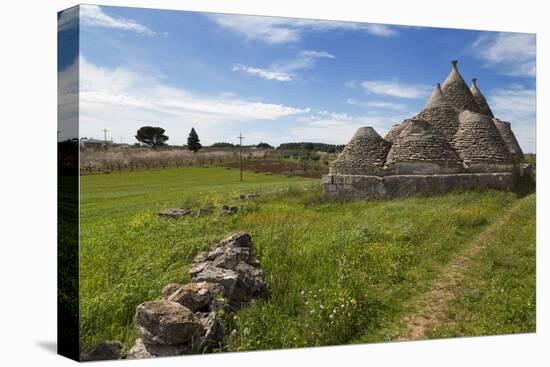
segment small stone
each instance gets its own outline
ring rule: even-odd
[[[194,316],[192,312],[187,308],[178,303],[165,300],[149,301],[141,304],[137,307],[136,318],[136,323],[138,328],[147,342],[155,344],[163,344],[167,345],[182,344],[189,341],[195,336],[202,334],[203,330],[202,326]]]
[[[167,208],[169,209],[164,209],[158,212],[159,216],[164,217],[166,217],[176,219],[186,215],[190,215],[193,213],[191,209],[183,208]]]
[[[223,205],[222,209],[222,213],[228,215],[233,215],[237,213],[238,209],[238,208],[234,206],[224,205]]]
[[[197,213],[197,216],[200,217],[207,216],[211,214],[213,212],[211,208],[200,208]]]
[[[81,355],[80,361],[90,361],[113,360],[120,359],[122,355],[123,348],[123,344],[117,341],[102,341],[92,347]]]

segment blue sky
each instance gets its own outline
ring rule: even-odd
[[[345,144],[359,126],[373,126],[382,136],[394,124],[411,117],[421,110],[436,83],[444,80],[450,70],[450,60],[458,58],[460,71],[467,82],[476,77],[496,116],[510,122],[525,152],[535,152],[535,35],[507,33],[292,19],[85,5],[80,7],[80,136],[101,138],[105,127],[116,142],[132,143],[137,129],[146,124],[165,128],[171,144],[184,144],[191,127],[195,127],[204,145],[219,141],[236,142],[240,132],[248,145],[263,141],[275,145],[290,141],[310,141]],[[75,25],[75,9],[59,14],[59,34],[71,32]],[[60,55],[59,72],[70,71],[75,64],[69,56]]]

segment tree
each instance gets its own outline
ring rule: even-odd
[[[192,128],[189,134],[187,141],[188,149],[194,152],[195,153],[203,147],[200,143],[199,137],[194,128]]]
[[[270,144],[262,142],[260,142],[257,146],[257,148],[264,149],[273,149],[273,145],[272,147]]]
[[[165,142],[170,138],[164,134],[165,130],[163,128],[157,127],[148,126],[144,126],[139,129],[135,137],[138,141],[143,143],[149,146],[154,148],[165,145]]]

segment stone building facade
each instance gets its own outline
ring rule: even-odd
[[[471,88],[467,86],[458,70],[456,61],[452,61],[451,71],[442,85],[437,84],[422,111],[413,117],[393,126],[383,139],[372,127],[363,127],[358,130],[331,166],[329,174],[322,177],[326,196],[363,199],[389,199],[414,194],[441,193],[459,189],[488,188],[507,190],[511,189],[520,171],[519,167],[523,154],[509,123],[496,118],[474,79]]]

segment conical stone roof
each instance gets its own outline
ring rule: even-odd
[[[491,117],[494,117],[493,113],[484,96],[479,89],[477,85],[477,79],[475,78],[473,79],[472,80],[472,84],[470,88],[470,90],[479,109],[479,112],[483,114],[487,115]]]
[[[492,118],[486,115],[469,111],[464,111],[459,114],[459,127],[453,143],[456,150],[463,161],[467,163],[484,163],[507,164],[511,164],[511,157],[507,146],[501,136]]]
[[[415,119],[410,119],[401,132],[398,139],[394,141],[387,157],[386,165],[390,168],[394,165],[406,162],[410,163],[414,162],[419,163],[431,163],[438,164],[445,167],[450,167],[458,170],[461,165],[460,159],[458,155],[447,140],[428,121]]]
[[[479,108],[474,99],[473,95],[460,74],[457,68],[457,60],[452,60],[452,67],[451,71],[441,87],[442,92],[448,101],[459,111],[469,110],[475,112],[479,112]]]
[[[423,110],[416,116],[412,119],[426,120],[444,136],[451,144],[458,129],[459,122],[458,121],[458,112],[454,106],[446,99],[441,90],[439,82],[434,89]]]
[[[386,158],[392,144],[386,141],[371,127],[360,127],[350,141],[332,164],[330,169],[331,173],[336,174],[371,175],[381,175]]]
[[[510,122],[501,121],[495,118],[493,120],[502,138],[506,144],[511,155],[512,159],[515,163],[520,163],[523,159],[524,155],[520,146],[511,128]]]
[[[399,136],[402,130],[405,126],[407,121],[410,121],[408,120],[404,120],[403,122],[398,124],[394,124],[386,134],[384,138],[384,140],[389,141],[387,142],[393,143]]]

